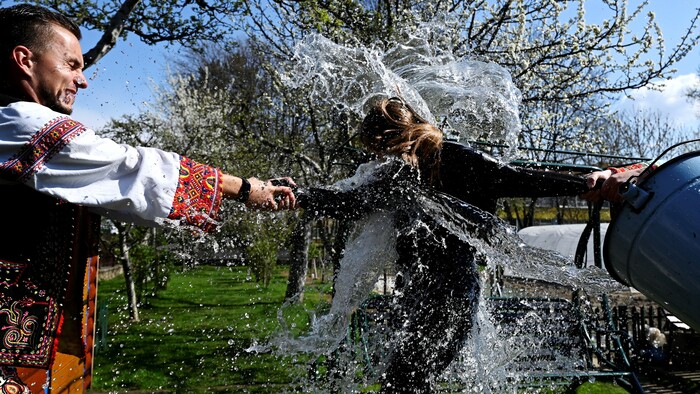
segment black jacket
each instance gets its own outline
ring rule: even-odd
[[[577,176],[548,171],[535,170],[504,164],[489,155],[457,142],[445,141],[441,153],[441,163],[438,180],[435,188],[440,191],[451,195],[489,212],[495,212],[497,200],[503,197],[539,197],[572,196],[582,194],[588,190],[584,178]]]
[[[311,216],[328,216],[340,219],[357,219],[370,212],[384,211],[393,213],[393,224],[396,231],[397,270],[401,272],[403,280],[399,286],[400,292],[393,304],[396,331],[387,344],[388,354],[382,393],[417,393],[430,392],[430,382],[448,366],[459,352],[471,331],[479,297],[480,286],[477,268],[485,249],[499,248],[500,242],[507,233],[507,225],[492,214],[500,197],[566,195],[575,195],[585,191],[585,184],[582,178],[549,172],[528,170],[501,164],[491,157],[461,144],[445,142],[441,154],[440,180],[435,188],[424,186],[416,169],[395,158],[376,166],[365,178],[344,188],[318,187],[298,191],[298,202]]]
[[[396,231],[396,250],[398,257],[396,268],[400,273],[401,283],[396,282],[401,294],[392,302],[394,319],[390,319],[395,330],[387,340],[385,348],[390,350],[387,360],[382,392],[391,393],[430,392],[430,382],[445,369],[458,353],[471,330],[478,300],[480,286],[476,267],[479,255],[475,246],[483,242],[498,242],[497,227],[504,224],[493,215],[453,197],[422,185],[417,170],[401,161],[395,159],[379,165],[363,181],[344,189],[324,188],[313,188],[299,193],[298,199],[307,214],[345,219],[356,219],[369,212],[384,211],[393,213],[393,225]]]

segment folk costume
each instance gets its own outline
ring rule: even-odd
[[[11,385],[13,367],[50,368],[57,352],[74,355],[89,364],[92,351],[85,338],[91,335],[92,323],[86,316],[95,313],[83,307],[83,299],[91,295],[94,309],[95,277],[99,220],[99,215],[145,225],[158,225],[170,220],[198,227],[207,232],[215,227],[222,196],[220,170],[172,153],[152,148],[132,147],[101,137],[80,122],[37,103],[18,101],[8,97],[0,97],[0,199],[4,211],[0,235],[0,365]]]

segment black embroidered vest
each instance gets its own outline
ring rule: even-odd
[[[17,366],[48,368],[56,351],[83,357],[86,351],[83,338],[86,327],[83,317],[84,284],[88,259],[92,256],[96,256],[99,233],[99,217],[83,207],[61,201],[53,197],[42,194],[16,181],[13,174],[0,171],[0,178],[6,181],[0,186],[0,364]],[[7,105],[8,97],[0,97],[0,104]]]

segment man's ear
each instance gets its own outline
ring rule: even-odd
[[[16,46],[11,53],[11,62],[19,72],[20,69],[24,74],[31,75],[33,66],[34,64],[32,51],[28,48],[24,46]]]

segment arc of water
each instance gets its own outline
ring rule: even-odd
[[[337,107],[347,108],[361,116],[365,113],[365,105],[377,95],[401,96],[425,118],[448,126],[447,134],[463,141],[477,139],[500,142],[515,147],[521,129],[519,110],[521,95],[507,70],[497,64],[457,57],[446,51],[439,50],[430,45],[428,39],[414,34],[404,43],[399,43],[385,50],[374,47],[355,46],[338,44],[320,35],[311,35],[296,45],[294,57],[283,80],[291,88],[305,88],[313,99]]]

